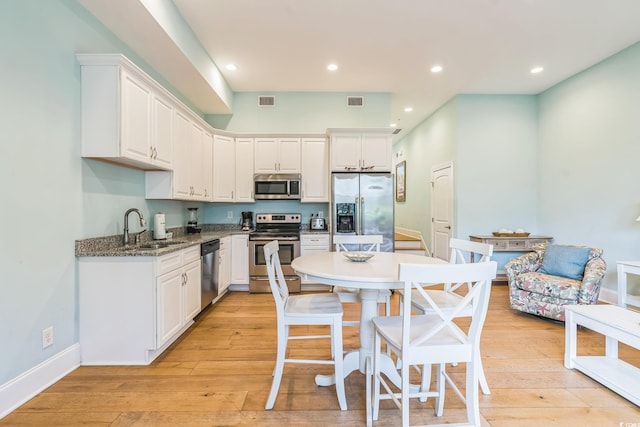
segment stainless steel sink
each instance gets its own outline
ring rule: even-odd
[[[135,249],[142,250],[150,250],[166,248],[170,246],[175,245],[187,243],[186,241],[164,241],[162,242],[147,243],[136,247]]]

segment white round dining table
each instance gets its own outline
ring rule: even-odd
[[[372,355],[373,347],[373,330],[370,319],[378,315],[378,294],[379,290],[399,289],[403,287],[403,282],[398,281],[399,264],[444,264],[448,262],[438,258],[409,254],[390,252],[376,252],[374,256],[365,262],[357,262],[351,261],[344,256],[344,252],[325,252],[306,255],[294,259],[291,264],[294,271],[304,279],[323,284],[334,286],[342,286],[358,288],[361,301],[360,328],[360,349],[347,354],[344,359],[344,377],[357,369],[366,374],[367,359]],[[400,379],[391,358],[383,354],[382,371],[395,382]],[[333,376],[319,376],[315,377],[317,385],[330,385],[335,383]]]

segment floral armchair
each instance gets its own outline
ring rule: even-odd
[[[536,248],[534,252],[527,253],[508,262],[504,268],[508,279],[511,308],[524,312],[560,321],[565,321],[564,305],[595,304],[598,299],[601,284],[606,268],[606,263],[602,257],[602,249],[575,246],[545,245]],[[549,251],[548,260],[544,257]]]

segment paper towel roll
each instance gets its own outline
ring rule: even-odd
[[[154,239],[166,239],[166,235],[165,214],[163,213],[158,213],[154,215],[154,226],[153,235]]]

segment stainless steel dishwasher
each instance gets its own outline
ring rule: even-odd
[[[201,311],[209,305],[218,294],[219,260],[220,241],[218,239],[201,244]]]

